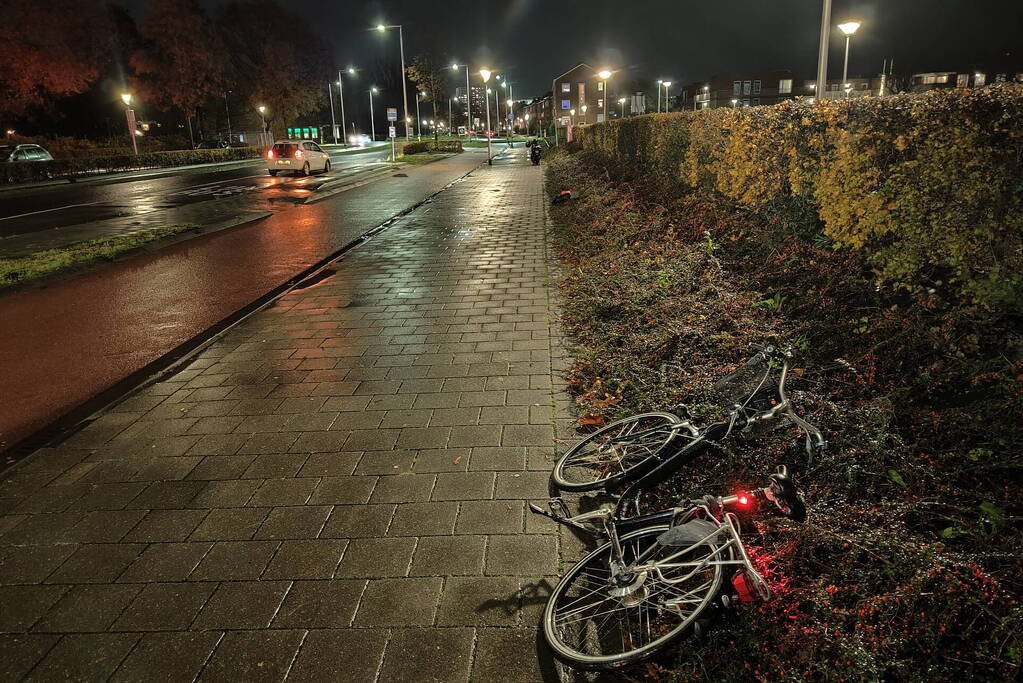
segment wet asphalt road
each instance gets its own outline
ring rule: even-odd
[[[301,204],[245,226],[205,235],[37,288],[0,296],[0,320],[4,321],[0,342],[0,452],[259,298],[370,229],[422,200],[485,161],[485,154],[472,149],[463,154],[394,174],[314,204]]]
[[[251,194],[254,201],[301,193],[308,185],[321,182],[327,178],[352,173],[377,163],[389,156],[389,146],[383,146],[377,151],[354,154],[331,154],[332,170],[330,174],[320,174],[304,178],[290,175],[270,177],[263,166],[258,164],[205,171],[193,170],[161,178],[158,174],[147,174],[116,182],[92,182],[74,183],[22,190],[10,190],[0,193],[0,240],[7,237],[100,221],[141,215],[205,201]]]

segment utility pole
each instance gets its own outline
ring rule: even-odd
[[[823,0],[822,17],[820,36],[816,91],[815,96],[818,100],[824,99],[827,86],[827,68],[831,13],[831,0]]]
[[[228,94],[232,91],[228,91],[224,93],[225,105],[225,109],[227,122],[228,134],[228,142],[230,146],[232,138],[232,131],[231,126],[229,106],[228,99]]]
[[[332,131],[335,145],[338,143],[338,130],[335,118],[331,84],[330,84],[328,80],[328,98],[330,102],[330,106],[332,127]]]

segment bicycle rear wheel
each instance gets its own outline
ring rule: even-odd
[[[676,547],[660,547],[643,565],[661,562],[658,572],[652,569],[628,575],[612,571],[613,549],[609,542],[592,552],[570,570],[555,588],[545,608],[542,625],[546,641],[557,658],[572,667],[584,670],[607,670],[644,660],[685,636],[699,617],[713,602],[721,586],[723,570],[721,565],[713,561],[720,550],[716,543],[691,548],[678,558],[671,558],[683,549]],[[620,539],[626,564],[652,546],[659,535],[670,527],[663,525],[645,528],[625,535]]]
[[[552,481],[557,488],[567,491],[587,491],[610,487],[632,480],[651,468],[658,462],[657,454],[679,433],[679,428],[670,426],[680,424],[680,419],[671,413],[651,412],[628,417],[614,422],[589,435],[566,452],[556,463],[552,472]]]

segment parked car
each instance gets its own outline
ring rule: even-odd
[[[266,154],[269,175],[275,176],[281,171],[290,170],[302,175],[308,175],[313,171],[329,172],[331,166],[329,156],[317,143],[306,140],[285,140],[277,140]]]
[[[19,162],[30,161],[34,162],[53,161],[53,158],[47,150],[36,144],[18,144],[16,145],[4,145],[0,146],[0,162]]]
[[[195,149],[216,149],[229,148],[231,143],[221,140],[204,140],[195,145]]]

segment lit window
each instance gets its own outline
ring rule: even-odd
[[[982,73],[974,73],[974,87],[983,87],[986,83],[986,75]]]
[[[570,100],[562,100],[561,103],[561,108],[567,110],[571,108],[571,105]]]
[[[967,88],[969,84],[969,74],[957,74],[957,81],[956,85],[960,88]]]
[[[779,94],[787,94],[792,92],[792,79],[781,79],[779,82]]]
[[[743,81],[743,94],[745,95],[749,95],[751,91],[751,81],[747,80],[748,81]]]
[[[733,95],[737,95],[741,94],[741,81],[733,81]]]
[[[564,93],[570,92],[571,86],[572,85],[568,82],[563,82],[561,85],[561,91]]]
[[[598,81],[597,86],[597,90],[601,92],[603,91],[604,87],[604,82],[602,81]]]
[[[604,103],[603,98],[599,98],[596,103],[598,108],[602,108],[604,105]]]
[[[761,80],[754,80],[753,83],[753,94],[760,94],[761,90]]]

